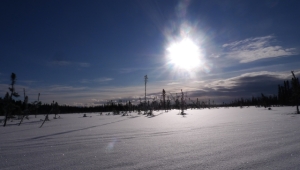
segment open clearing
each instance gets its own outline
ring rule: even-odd
[[[154,112],[155,117],[148,117],[134,113],[128,116],[99,115],[99,113],[87,113],[87,117],[83,118],[83,113],[77,114],[61,114],[59,119],[53,119],[53,114],[49,117],[52,121],[47,121],[41,129],[39,127],[44,116],[40,115],[36,118],[31,114],[29,121],[25,119],[21,126],[17,126],[18,120],[9,121],[7,127],[0,127],[0,169],[4,170],[9,169],[13,170],[24,169],[68,169],[72,170],[79,169],[208,169],[300,169],[300,115],[295,115],[295,107],[273,107],[271,111],[263,108],[248,107],[250,108],[230,108],[191,110],[187,110],[185,116],[180,115],[178,110]]]

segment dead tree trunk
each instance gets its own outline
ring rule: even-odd
[[[5,127],[7,122],[8,116],[7,111],[5,111],[5,118],[3,127]]]
[[[293,71],[291,71],[291,72],[293,76],[292,80],[292,84],[293,94],[292,93],[293,102],[295,103],[297,110],[297,114],[300,114],[299,109],[299,105],[300,91],[300,87],[298,78],[296,77]]]
[[[48,114],[49,116],[49,113],[54,113],[53,112],[54,106],[54,100],[53,103],[50,105],[52,105],[52,109],[49,111],[51,112],[47,113],[43,122],[40,127],[41,128],[45,122],[45,121],[49,121]]]
[[[25,89],[23,89],[24,91],[24,100],[25,110],[23,112],[22,117],[19,124],[17,125],[20,126],[25,116],[26,114],[27,116],[29,111],[28,108],[28,104],[27,106],[28,102],[28,96],[25,95]]]
[[[36,108],[35,119],[37,117],[38,109],[39,101],[40,93],[38,93],[37,107]]]
[[[46,115],[44,120],[40,127],[41,128],[45,122],[45,121],[49,121],[48,114],[49,116],[49,113],[47,113],[47,115]],[[53,111],[51,109],[50,113]]]

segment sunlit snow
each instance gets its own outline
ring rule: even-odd
[[[8,122],[7,127],[0,127],[0,169],[10,170],[27,169],[68,169],[72,170],[81,169],[200,169],[300,169],[300,116],[294,114],[295,107],[274,107],[270,110],[259,108],[252,107],[246,108],[187,110],[184,116],[180,115],[178,110],[154,112],[154,117],[132,113],[127,116],[98,114],[100,113],[87,113],[87,117],[83,118],[83,114],[61,114],[59,119],[52,119],[46,122],[43,127],[39,128],[43,115],[36,117],[30,115],[30,120],[25,120],[21,126],[17,126],[18,121]]]

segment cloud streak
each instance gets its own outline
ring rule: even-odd
[[[266,36],[262,37],[258,37],[245,39],[246,40],[236,41],[231,43],[225,44],[222,47],[226,50],[225,54],[226,58],[238,60],[241,63],[247,63],[262,59],[268,58],[281,57],[289,56],[293,55],[297,55],[296,50],[295,48],[285,48],[281,46],[277,45],[274,45],[276,41],[274,36]]]
[[[228,78],[222,79],[211,79],[203,81],[192,80],[185,83],[186,82],[177,83],[173,81],[154,82],[147,85],[147,98],[151,101],[154,96],[161,96],[162,89],[166,90],[168,96],[170,96],[170,91],[175,97],[175,93],[180,93],[181,89],[189,95],[187,96],[193,100],[197,98],[202,101],[206,101],[209,99],[213,100],[217,103],[228,102],[240,97],[247,98],[254,96],[260,96],[260,92],[266,95],[270,95],[277,94],[277,85],[282,84],[284,80],[291,80],[291,72],[279,72],[259,71],[257,72],[251,72]],[[60,104],[75,105],[81,105],[90,106],[102,104],[109,100],[118,101],[120,100],[125,101],[131,101],[134,103],[139,103],[139,98],[143,99],[144,95],[144,85],[134,86],[129,86],[121,87],[111,86],[91,87],[83,86],[61,85],[53,85],[34,87],[34,88],[29,85],[24,86],[22,85],[16,85],[16,91],[21,94],[24,88],[26,89],[26,93],[29,97],[30,101],[35,101],[39,92],[41,95],[40,100],[44,103],[50,103],[54,100]],[[9,84],[0,84],[2,97],[3,97],[8,90]],[[100,81],[110,81],[109,77],[100,79],[94,79]],[[296,76],[300,76],[300,71],[295,72]],[[16,100],[23,100],[23,97],[20,97]]]
[[[103,78],[89,79],[84,79],[79,82],[83,83],[106,83],[113,80],[113,78],[101,77]]]
[[[85,89],[85,87],[77,87],[69,86],[55,85],[51,85],[53,86],[49,86],[48,89],[47,87],[48,91],[57,91],[55,92],[64,91],[76,91]]]
[[[53,65],[62,66],[66,66],[71,65],[71,62],[67,61],[61,61],[55,60],[57,61],[52,61],[51,64]]]
[[[90,67],[91,64],[86,62],[76,62],[61,60],[55,60],[49,63],[54,66],[60,66],[62,67],[67,66],[71,66],[86,67]]]
[[[208,99],[208,97],[212,99],[219,100],[219,102],[225,101],[226,102],[233,100],[235,98],[248,98],[252,96],[256,97],[263,93],[267,95],[277,95],[277,85],[282,84],[284,80],[291,80],[291,74],[288,72],[278,72],[260,71],[256,72],[247,73],[237,76],[225,79],[214,80],[209,82],[207,81],[204,85],[202,82],[198,85],[203,88],[195,91],[191,91],[190,97],[198,97],[201,99]],[[296,72],[296,74],[298,77],[300,72]]]
[[[108,82],[114,80],[111,78],[107,78],[106,77],[102,78],[94,79],[95,82],[101,83]]]

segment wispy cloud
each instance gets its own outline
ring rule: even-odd
[[[19,80],[18,82],[22,83],[20,84],[25,84],[30,85],[35,83],[38,81],[30,80]]]
[[[21,96],[15,99],[18,100],[23,100],[23,89],[27,90],[26,91],[26,95],[29,96],[29,100],[32,101],[31,97],[32,93],[35,90],[33,90],[28,86],[24,85],[20,85],[19,84],[15,85],[15,91]],[[9,93],[9,89],[10,85],[8,84],[0,84],[0,97],[4,97],[4,96],[8,91]],[[35,93],[38,94],[38,93],[39,92]]]
[[[51,63],[52,65],[63,66],[67,66],[71,64],[71,62],[67,61],[52,61]]]
[[[89,63],[81,62],[83,63],[79,63],[78,62],[79,66],[84,67],[90,67],[90,64]]]
[[[100,78],[94,79],[95,82],[102,83],[114,80],[112,78],[108,78],[104,77],[105,78]]]
[[[121,68],[119,72],[122,74],[125,74],[133,72],[138,70],[135,68],[123,68],[122,70]]]
[[[51,62],[50,61],[51,65],[58,66],[73,66],[86,67],[90,67],[90,63],[84,62],[75,62],[69,61],[59,60],[55,60]]]
[[[85,89],[85,87],[77,87],[69,86],[57,85],[53,85],[48,87],[47,86],[48,91],[76,91]]]
[[[190,97],[198,97],[202,99],[207,99],[208,97],[217,100],[231,100],[234,98],[238,98],[243,97],[248,98],[252,96],[260,96],[261,92],[267,95],[277,94],[277,85],[282,84],[284,80],[291,80],[291,72],[278,72],[261,71],[255,72],[247,73],[237,76],[225,79],[220,79],[216,80],[208,81],[204,84],[199,81],[200,90],[191,91]],[[294,73],[299,77],[300,72],[299,71]]]
[[[145,67],[141,68],[139,67],[135,67],[133,68],[124,68],[116,69],[120,72],[118,73],[125,74],[130,73],[143,70],[152,70],[156,68]]]
[[[251,95],[258,95],[262,92],[268,95],[276,91],[277,84],[282,82],[285,78],[289,78],[288,74],[279,73],[271,72],[255,72],[251,73],[243,74],[242,75],[225,79],[215,79],[204,81],[191,81],[188,83],[160,82],[153,84],[149,84],[147,87],[147,99],[151,101],[155,97],[160,97],[162,92],[163,87],[166,90],[167,94],[171,99],[171,93],[174,98],[182,89],[186,94],[186,92],[191,99],[195,98],[199,98],[201,100],[205,100],[212,99],[219,102],[223,101],[233,100],[234,98],[245,97],[251,97]],[[131,101],[134,103],[138,103],[140,97],[143,102],[144,96],[144,86],[118,87],[106,87],[102,87],[95,91],[92,95],[96,92],[101,95],[96,98],[90,100],[91,104],[94,105],[100,104],[111,100],[116,101],[122,100],[123,101]]]
[[[260,84],[265,81],[269,83],[280,80],[280,81],[288,78],[290,75],[286,73],[280,73],[264,71],[259,71],[261,72],[254,72],[242,74],[242,75],[226,79],[216,80],[212,82],[207,84],[206,87],[209,88],[216,90],[223,89],[232,89],[242,85],[244,87],[253,85],[257,83]],[[274,87],[276,87],[276,84],[274,84]],[[246,87],[245,90],[247,90]]]
[[[287,56],[296,55],[298,54],[295,48],[285,48],[279,45],[274,45],[276,44],[276,40],[274,36],[265,36],[263,37],[259,37],[251,38],[222,45],[226,52],[225,54],[226,58],[235,59],[239,61],[241,63],[247,63],[266,58],[281,57]]]
[[[89,79],[84,79],[79,82],[84,83],[96,83],[94,82],[99,83],[106,83],[113,80],[113,78],[101,77],[103,78]]]
[[[167,85],[176,85],[181,83],[178,82],[169,82],[171,83],[167,83]]]
[[[83,79],[79,82],[82,83],[90,83],[90,81],[86,79]]]
[[[256,72],[251,72],[227,78],[215,79],[209,79],[204,81],[194,80],[195,81],[182,82],[178,84],[173,81],[151,82],[147,85],[147,98],[150,100],[156,96],[161,96],[162,88],[166,90],[168,96],[172,95],[175,96],[175,93],[180,93],[181,89],[188,94],[188,97],[192,99],[198,98],[202,101],[210,99],[219,102],[225,101],[226,102],[231,101],[235,98],[257,96],[261,93],[268,95],[273,94],[277,94],[277,84],[282,84],[284,80],[291,80],[291,75],[290,71],[282,72],[258,71]],[[109,100],[118,101],[120,100],[125,101],[131,101],[135,103],[139,103],[139,98],[144,99],[144,85],[119,87],[109,85],[92,87],[67,85],[62,85],[58,84],[33,87],[30,84],[25,86],[19,85],[16,86],[16,90],[21,95],[24,87],[26,89],[26,93],[31,101],[37,100],[38,93],[41,93],[40,100],[44,103],[50,103],[54,100],[61,104],[87,106],[103,104]],[[0,97],[3,97],[8,90],[9,84],[0,84]],[[110,81],[110,78],[103,78],[99,79],[93,79],[101,82]],[[300,71],[295,71],[296,76],[300,76]],[[23,97],[20,97],[16,100],[23,100]]]

